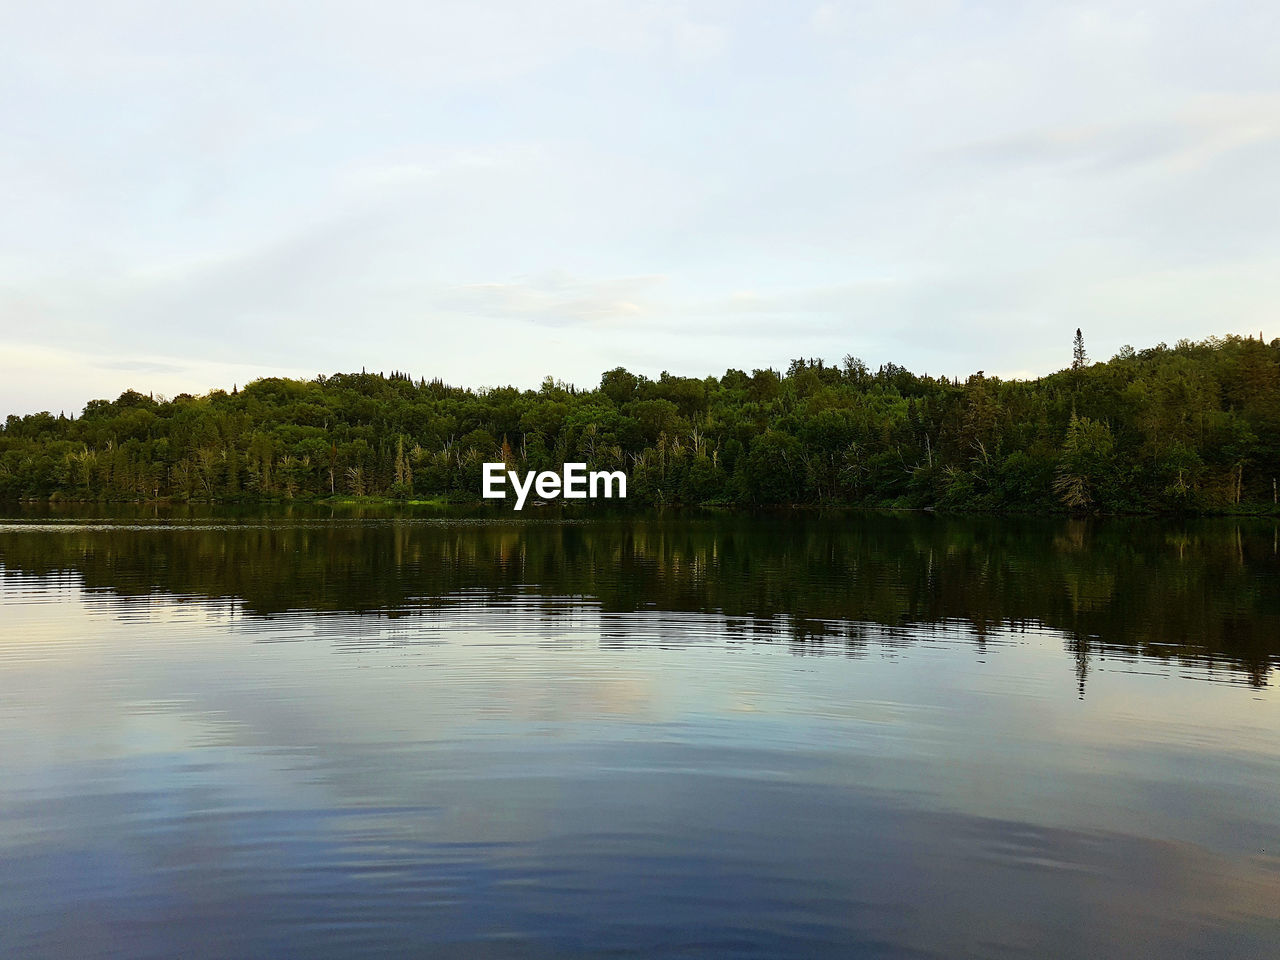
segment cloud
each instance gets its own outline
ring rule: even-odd
[[[544,276],[460,286],[447,291],[436,301],[469,314],[523,318],[553,327],[604,326],[654,316],[660,313],[660,302],[666,278],[659,276],[631,277],[597,280],[574,278],[562,273],[551,273]]]
[[[23,413],[45,410],[77,415],[89,399],[114,399],[127,389],[170,396],[185,393],[200,394],[267,376],[312,376],[314,372],[290,366],[256,362],[228,363],[193,357],[176,357],[159,354],[132,356],[9,341],[5,345],[6,376],[0,379],[0,410]],[[74,392],[66,388],[74,383]]]
[[[169,361],[163,361],[132,359],[123,360],[105,361],[97,364],[98,366],[108,370],[116,370],[146,374],[159,373],[169,374],[186,370],[186,365]]]
[[[1062,366],[1075,326],[1083,326],[1096,356],[1129,343],[1250,330],[1270,314],[1279,270],[1280,83],[1274,69],[1274,8],[1260,2],[1144,7],[889,2],[777,5],[719,2],[379,3],[356,18],[345,4],[240,4],[183,8],[145,3],[127,18],[102,5],[74,2],[11,6],[0,13],[0,109],[7,137],[0,159],[0,396],[8,410],[67,407],[140,384],[175,393],[184,374],[196,391],[248,373],[406,367],[453,382],[534,385],[546,374],[588,384],[614,365],[694,374],[783,364],[793,356],[859,356],[936,372],[1047,371]],[[26,370],[33,349],[47,350],[44,377]]]
[[[1131,122],[1042,129],[969,144],[941,152],[939,159],[967,159],[985,169],[992,166],[1013,168],[1040,165],[1061,167],[1081,175],[1128,171],[1133,168],[1156,168],[1156,173],[1178,175],[1200,170],[1227,155],[1257,144],[1280,140],[1280,94],[1198,97],[1169,117]]]

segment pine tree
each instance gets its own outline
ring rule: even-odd
[[[1064,506],[1073,511],[1089,510],[1097,505],[1100,492],[1111,476],[1113,463],[1114,441],[1109,425],[1086,418],[1079,418],[1073,411],[1062,447],[1053,487]]]

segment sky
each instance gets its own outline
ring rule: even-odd
[[[1076,326],[1097,360],[1121,348],[1234,333],[1280,337],[1280,6],[1271,1],[1198,3],[706,2],[553,0],[373,3],[0,2],[0,414],[66,410],[129,388],[173,396],[271,376],[393,369],[470,386],[536,386],[546,375],[589,386],[609,367],[697,376],[787,364],[795,356],[897,363],[921,373],[1033,377],[1068,365]]]

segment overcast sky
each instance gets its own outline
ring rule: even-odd
[[[0,412],[78,411],[88,399],[122,391],[199,392],[264,375],[399,369],[460,384],[535,386],[546,374],[588,385],[609,367],[696,375],[784,364],[795,355],[894,361],[921,372],[1034,376],[1066,365],[1077,325],[1098,360],[1121,347],[1234,332],[1280,334],[1280,3],[1009,3],[599,2],[133,3],[0,2]]]

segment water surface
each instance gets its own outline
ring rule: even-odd
[[[1273,677],[1280,660],[1280,563],[1274,522],[1043,522],[854,514],[624,519],[361,517],[297,510],[268,517],[84,509],[0,520],[0,956],[29,957],[421,956],[444,957],[1101,957],[1271,956],[1280,953],[1280,717]]]

